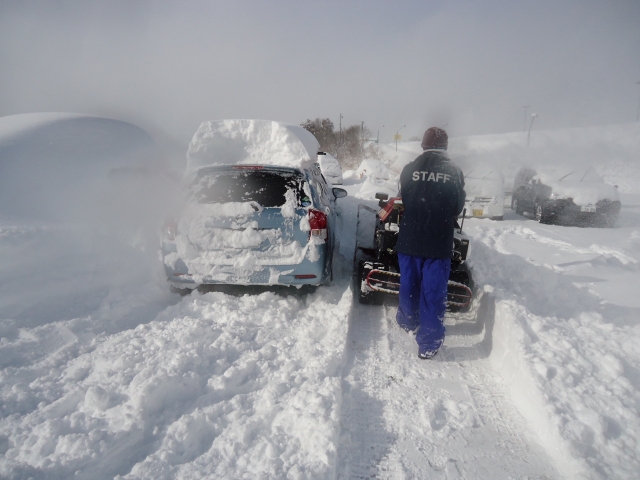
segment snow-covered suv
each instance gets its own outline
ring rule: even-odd
[[[348,195],[345,190],[331,187],[325,180],[316,161],[317,142],[311,134],[297,126],[262,120],[228,120],[204,122],[189,146],[187,171],[182,183],[183,200],[174,217],[165,227],[162,243],[163,260],[169,283],[177,289],[192,289],[204,284],[267,285],[319,285],[331,281],[333,252],[336,244],[336,199]]]

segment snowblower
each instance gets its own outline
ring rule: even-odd
[[[354,257],[354,280],[360,304],[382,305],[386,298],[398,297],[400,283],[400,273],[397,253],[395,249],[399,231],[399,226],[404,208],[400,197],[389,198],[387,194],[377,192],[376,197],[379,201],[379,211],[360,203],[358,208],[356,240],[356,247]],[[447,308],[451,311],[464,311],[469,308],[472,298],[472,282],[470,272],[465,262],[469,245],[469,238],[461,232],[466,211],[463,211],[461,224],[455,223],[453,252],[447,294]],[[375,215],[375,224],[364,219],[372,215],[360,215],[364,210]]]

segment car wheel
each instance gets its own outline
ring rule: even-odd
[[[535,205],[534,209],[535,213],[535,219],[538,223],[545,224],[551,224],[551,220],[549,215],[542,205],[536,202]]]
[[[511,208],[516,214],[521,215],[522,215],[522,210],[519,204],[517,197],[513,196],[512,195]]]
[[[605,220],[603,226],[607,228],[614,228],[617,219],[617,215],[611,216],[612,215],[605,217]]]

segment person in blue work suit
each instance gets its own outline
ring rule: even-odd
[[[418,355],[420,359],[428,359],[435,355],[443,343],[445,334],[444,317],[446,307],[447,285],[451,266],[454,226],[457,217],[463,209],[465,200],[464,177],[460,168],[451,162],[446,151],[448,146],[448,134],[442,129],[433,127],[426,130],[421,145],[424,152],[412,162],[405,166],[400,177],[400,188],[404,211],[401,221],[396,248],[399,258],[400,274],[399,306],[396,319],[399,325],[408,332],[416,332],[416,340],[419,348]]]

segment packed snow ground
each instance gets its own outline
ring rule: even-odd
[[[321,478],[637,478],[640,471],[640,301],[635,289],[639,284],[640,197],[622,194],[623,209],[616,229],[545,226],[506,210],[504,222],[468,219],[464,228],[472,237],[470,260],[479,289],[475,308],[467,315],[448,315],[445,348],[431,361],[418,361],[414,339],[394,326],[395,306],[371,307],[354,304],[350,283],[350,258],[354,244],[356,207],[379,186],[393,188],[393,168],[388,179],[367,175],[344,176],[350,196],[339,200],[341,243],[335,282],[313,293],[235,288],[181,297],[168,291],[152,233],[127,225],[112,235],[113,229],[32,221],[3,215],[0,220],[0,476],[8,478]],[[634,194],[633,163],[622,157],[617,171],[625,171],[626,192]]]

